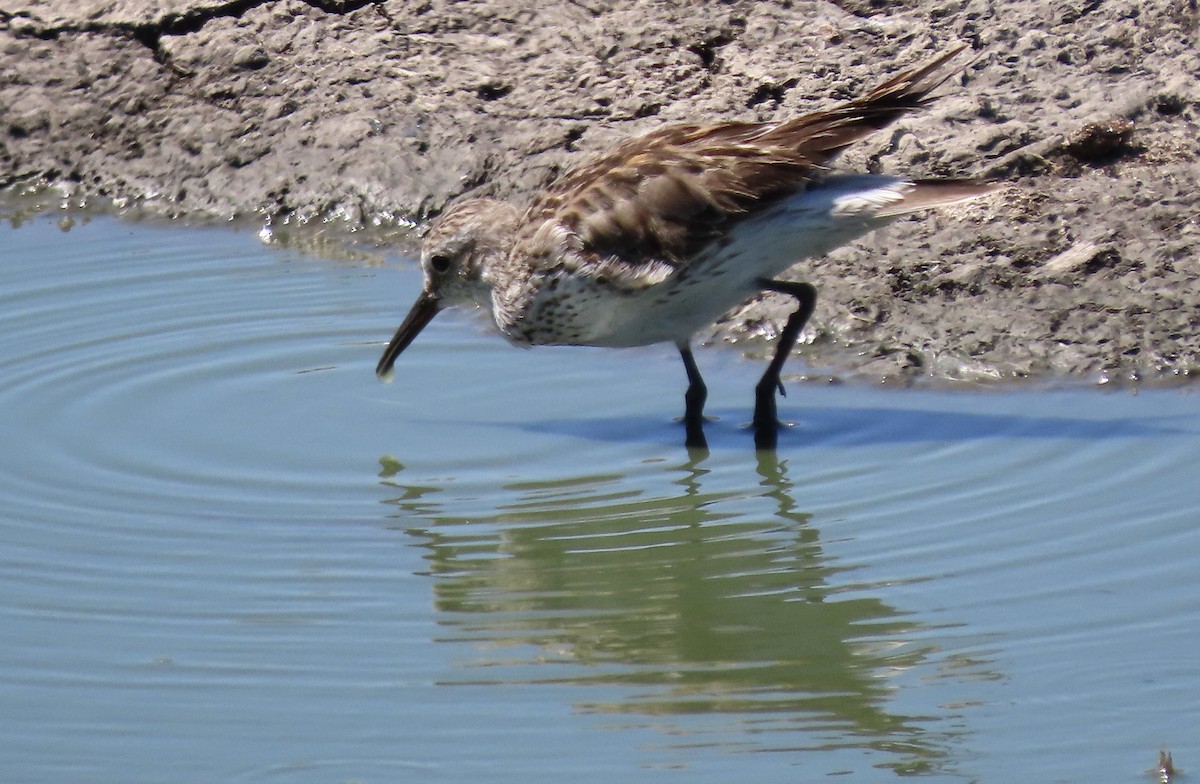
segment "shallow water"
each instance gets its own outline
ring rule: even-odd
[[[1107,394],[1095,390],[958,393],[792,385],[780,413],[794,420],[775,458],[756,456],[745,424],[759,365],[722,350],[699,352],[710,387],[710,455],[682,449],[682,370],[672,350],[510,349],[467,314],[443,314],[399,360],[395,384],[376,383],[373,363],[420,285],[414,265],[328,261],[261,245],[250,231],[134,226],[99,217],[64,233],[48,218],[0,231],[0,622],[0,779],[17,782],[399,781],[802,781],[844,773],[856,781],[1146,781],[1161,747],[1184,769],[1200,765],[1200,683],[1195,630],[1200,624],[1200,514],[1194,505],[1200,398],[1186,390]]]

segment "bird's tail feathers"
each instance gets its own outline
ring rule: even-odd
[[[952,77],[964,70],[971,63],[964,63],[948,68],[942,67],[969,47],[964,44],[952,48],[924,64],[905,71],[878,86],[862,97],[852,101],[851,105],[882,115],[881,119],[886,123],[902,112],[921,106],[928,101],[929,94]]]
[[[828,110],[807,114],[773,126],[767,135],[775,142],[798,150],[814,163],[822,166],[846,147],[885,127],[903,115],[927,104],[932,91],[963,70],[970,63],[947,66],[950,61],[966,49],[965,44],[950,49],[924,64],[905,71],[879,85],[863,96]]]

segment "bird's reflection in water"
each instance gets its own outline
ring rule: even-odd
[[[640,463],[625,475],[602,474],[513,482],[477,495],[450,482],[407,483],[400,463],[385,464],[384,481],[395,488],[399,525],[425,549],[445,641],[474,646],[456,683],[487,684],[548,683],[613,686],[573,699],[577,709],[626,715],[632,724],[700,714],[725,717],[720,743],[755,749],[868,748],[887,753],[890,765],[906,773],[939,768],[959,730],[947,730],[936,717],[911,718],[888,711],[893,676],[923,665],[933,649],[912,619],[849,583],[842,568],[823,552],[817,529],[797,503],[785,460],[760,452],[756,478],[713,475],[700,451],[682,464]]]

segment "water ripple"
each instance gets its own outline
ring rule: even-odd
[[[292,492],[309,499],[322,492],[335,492],[347,476],[328,476],[326,460],[296,452],[282,435],[291,429],[312,427],[319,439],[319,420],[307,419],[306,393],[342,370],[347,346],[365,336],[341,318],[361,306],[348,286],[337,286],[339,271],[296,258],[280,260],[225,232],[189,230],[191,243],[178,237],[167,247],[154,245],[154,231],[78,246],[78,252],[46,258],[39,256],[35,229],[28,227],[16,236],[28,245],[10,250],[0,314],[0,370],[6,381],[0,394],[5,442],[23,445],[20,454],[8,452],[12,483],[29,502],[147,512],[175,509],[192,498],[198,515],[233,509],[251,497],[280,499]]]
[[[1152,765],[1155,744],[1181,737],[1200,688],[1194,666],[1196,522],[1193,500],[1198,399],[1175,391],[1132,396],[1045,390],[966,395],[792,385],[780,412],[792,419],[777,456],[755,455],[744,426],[760,365],[720,352],[701,352],[711,396],[710,454],[680,448],[681,370],[673,350],[511,352],[469,316],[444,315],[405,355],[395,385],[378,386],[370,370],[418,283],[417,272],[317,262],[224,231],[129,229],[102,220],[64,238],[45,221],[10,234],[0,271],[0,491],[3,504],[0,701],[16,719],[3,725],[22,771],[48,759],[86,759],[117,772],[142,759],[207,780],[367,778],[424,771],[508,781],[548,779],[545,748],[555,748],[563,776],[688,767],[695,781],[745,778],[747,754],[762,781],[851,773],[859,781],[912,773],[947,780],[1099,780]]]

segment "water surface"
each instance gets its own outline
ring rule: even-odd
[[[262,245],[251,231],[134,226],[99,217],[62,232],[50,218],[0,230],[0,626],[0,779],[18,782],[398,781],[806,781],[845,774],[855,781],[1145,781],[1161,747],[1185,770],[1200,763],[1196,477],[1200,399],[1188,390],[1106,394],[1093,389],[956,393],[792,384],[780,414],[793,420],[775,457],[755,455],[745,426],[760,365],[719,349],[699,352],[710,388],[709,455],[682,449],[683,371],[673,350],[511,349],[468,314],[443,314],[399,360],[395,384],[376,383],[373,363],[420,285],[411,262],[331,261]]]

